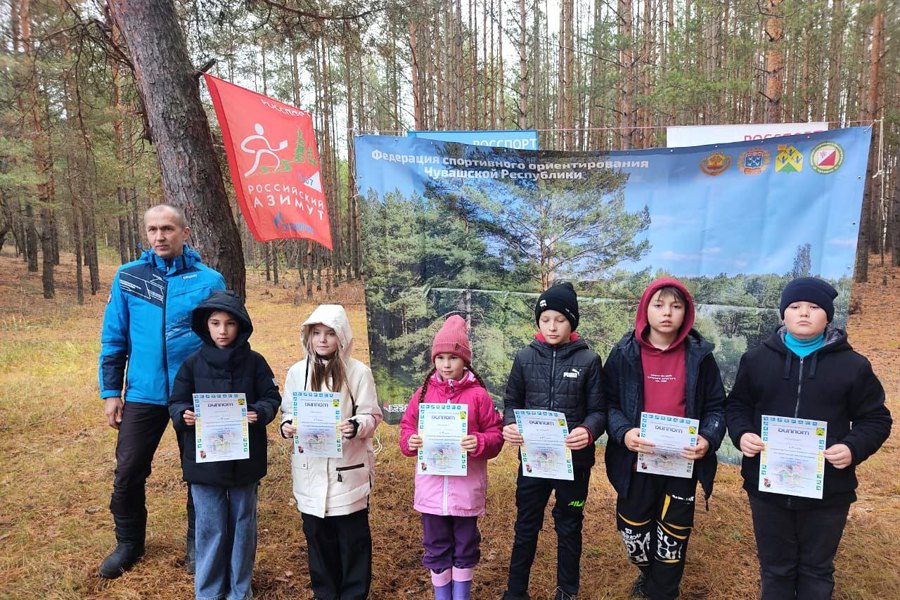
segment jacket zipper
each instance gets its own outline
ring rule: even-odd
[[[165,283],[163,295],[162,306],[162,354],[164,373],[164,377],[166,393],[166,398],[170,397],[169,380],[167,349],[166,320],[166,312],[168,293],[168,289],[169,281],[164,277],[163,279]]]
[[[353,470],[365,467],[365,465],[361,463],[355,465],[340,467],[336,467],[336,471],[338,472],[337,481],[341,482],[343,481],[342,474],[343,471]]]
[[[448,515],[449,478],[447,475],[443,476],[442,489],[442,515]],[[449,382],[447,383],[450,393],[446,399],[444,404],[448,404],[452,403],[454,390]]]
[[[556,383],[555,380],[555,367],[557,351],[554,347],[552,354],[550,381],[549,404],[550,410],[555,410],[554,404],[555,388]]]
[[[448,481],[449,477],[445,475],[443,478],[442,506],[442,515],[448,515],[448,497],[449,493],[448,486]]]
[[[799,408],[801,396],[802,388],[803,366],[804,358],[800,356],[799,364],[798,383],[797,390],[797,394],[794,413],[794,418],[798,418],[799,412]],[[792,508],[793,502],[792,503],[793,497],[789,495],[787,499],[787,504],[788,508]]]
[[[803,364],[805,358],[801,357],[799,363],[799,371],[797,391],[797,395],[794,414],[794,418],[798,418],[799,412],[800,399],[802,388]]]

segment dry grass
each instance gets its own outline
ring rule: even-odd
[[[60,289],[54,301],[41,299],[39,274],[27,274],[22,262],[6,254],[0,257],[0,457],[0,599],[192,598],[192,580],[182,569],[185,509],[175,441],[170,431],[163,439],[148,486],[150,517],[147,557],[134,571],[111,583],[97,578],[96,567],[115,542],[107,506],[112,481],[115,432],[106,426],[96,391],[96,358],[105,293],[81,306],[75,305],[71,257],[59,270]],[[860,500],[853,507],[838,560],[837,599],[871,600],[894,597],[900,586],[900,575],[892,559],[900,518],[899,453],[896,433],[881,452],[861,467]],[[683,587],[684,600],[749,599],[757,597],[755,550],[747,504],[735,466],[722,466],[709,512],[699,509]],[[382,427],[377,482],[370,513],[376,550],[372,599],[430,598],[428,577],[421,566],[420,525],[412,504],[412,465],[396,448],[397,429]],[[255,586],[258,599],[310,599],[300,518],[291,502],[288,448],[270,427],[270,473],[261,486],[259,512],[260,534]],[[870,357],[884,383],[895,415],[900,404],[900,329],[896,322],[897,272],[872,264],[872,283],[855,287],[863,312],[850,318],[850,337],[855,347]],[[587,509],[581,597],[593,600],[623,598],[633,576],[614,530],[613,494],[600,465],[594,471]],[[481,521],[484,541],[473,596],[479,599],[498,598],[505,584],[514,516],[515,454],[508,447],[492,465],[488,515]],[[259,275],[250,274],[249,308],[256,328],[252,341],[280,377],[299,356],[298,325],[310,312],[315,303],[295,304],[292,284],[268,287]],[[553,587],[555,555],[552,521],[548,515],[532,577],[532,598],[548,598]],[[348,305],[357,337],[355,354],[366,359],[365,314],[360,289],[342,286],[327,300]],[[104,267],[102,279],[108,286],[114,267]]]

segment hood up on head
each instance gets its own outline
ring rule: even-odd
[[[339,344],[338,354],[345,361],[351,356],[353,339],[353,335],[347,314],[343,306],[334,304],[323,304],[318,306],[308,318],[301,324],[301,344],[305,351],[307,350],[307,342],[310,338],[313,325],[321,324],[331,328],[336,332]]]
[[[671,286],[677,288],[685,298],[686,303],[684,320],[675,341],[668,347],[675,348],[689,335],[695,320],[695,307],[693,298],[687,288],[677,279],[669,277],[663,277],[652,282],[645,290],[641,298],[635,317],[635,336],[642,345],[649,345],[645,338],[649,330],[648,309],[650,301],[655,293],[661,288]]]
[[[209,333],[207,322],[211,314],[216,311],[226,311],[235,317],[240,322],[239,331],[234,343],[229,347],[237,347],[247,342],[253,331],[252,323],[241,297],[231,290],[218,290],[213,292],[199,306],[192,311],[191,321],[193,330],[202,340],[204,344],[216,346]]]

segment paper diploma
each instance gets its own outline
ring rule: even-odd
[[[293,413],[297,429],[293,439],[294,453],[316,457],[342,457],[342,437],[338,428],[341,418],[341,395],[331,392],[293,391]]]
[[[553,479],[574,480],[571,450],[565,447],[565,439],[569,432],[564,413],[552,411],[515,409],[514,413],[519,431],[525,441],[520,450],[524,476]]]
[[[651,454],[638,452],[637,467],[638,472],[686,478],[692,477],[694,460],[684,458],[680,455],[685,447],[696,446],[699,426],[699,420],[646,412],[641,412],[640,436],[655,444],[654,452]]]
[[[249,459],[249,440],[246,397],[244,393],[228,393],[224,394],[192,394],[196,420],[195,427],[195,461],[199,463]]]
[[[467,472],[467,453],[461,446],[462,437],[467,435],[468,419],[467,404],[445,404],[425,403],[419,405],[418,434],[422,437],[423,445],[417,452],[417,474],[451,476],[465,476]]]
[[[819,499],[823,498],[823,488],[825,461],[824,455],[827,433],[827,422],[766,415],[762,415],[761,426],[761,438],[766,447],[760,454],[759,491]]]

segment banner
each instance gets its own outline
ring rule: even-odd
[[[536,130],[462,130],[440,131],[413,131],[408,131],[407,136],[411,137],[476,145],[531,150],[538,150],[538,135]]]
[[[240,209],[255,239],[262,242],[285,238],[301,238],[314,240],[331,250],[332,246],[329,217],[323,190],[314,130],[310,113],[209,75],[204,74],[222,132],[228,162]]]
[[[406,402],[428,371],[431,338],[448,314],[458,313],[470,319],[474,366],[499,404],[515,351],[531,341],[536,330],[533,309],[538,293],[552,280],[572,279],[580,296],[580,334],[604,357],[633,324],[637,300],[652,279],[664,274],[678,277],[689,287],[698,304],[696,328],[716,345],[716,355],[727,388],[731,386],[741,354],[769,336],[779,321],[778,304],[782,287],[795,276],[814,275],[825,278],[839,290],[835,321],[841,327],[846,319],[871,127],[863,127],[711,146],[610,152],[536,152],[397,137],[363,136],[356,138],[356,162],[363,220],[363,251],[372,366],[384,403]]]
[[[666,128],[667,140],[667,147],[681,147],[745,141],[755,141],[777,137],[792,135],[798,135],[822,132],[828,130],[828,122],[811,122],[807,123],[740,124],[695,126],[671,126]]]

